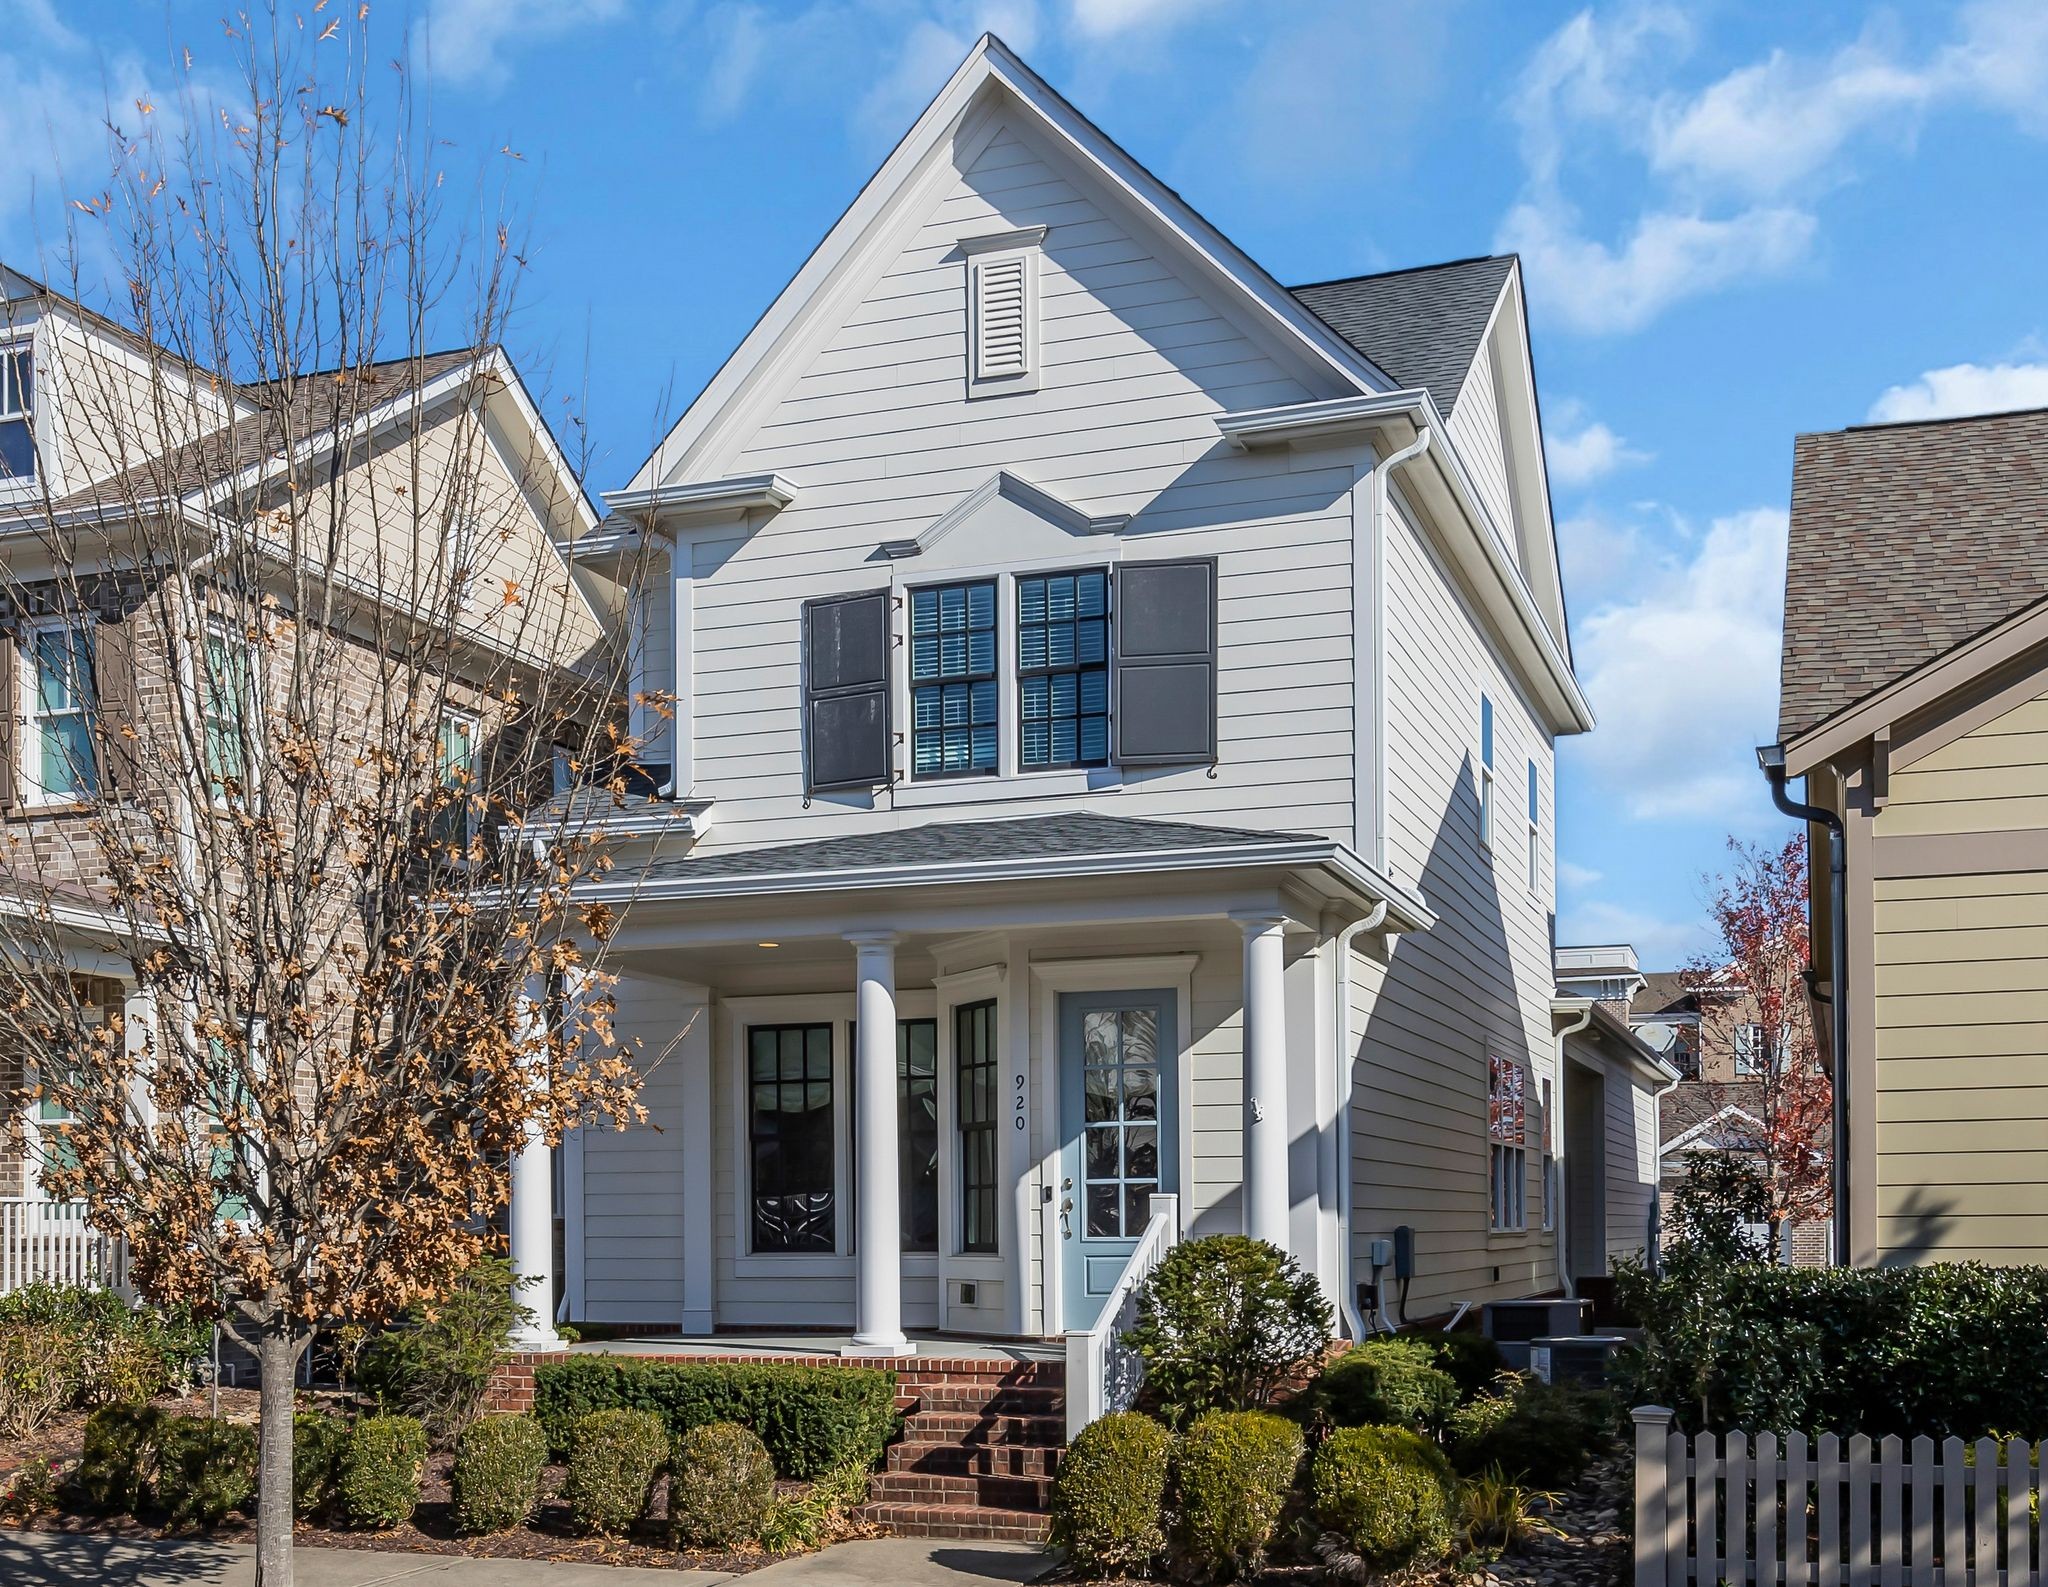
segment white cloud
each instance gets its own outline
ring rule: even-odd
[[[626,0],[431,0],[413,31],[413,47],[435,81],[490,91],[502,88],[511,78],[511,55],[538,44],[570,37],[589,27],[618,19],[626,10]]]
[[[1581,677],[1600,717],[1600,729],[1570,751],[1598,780],[1608,799],[1637,819],[1696,818],[1740,828],[1768,813],[1752,750],[1769,737],[1775,715],[1787,518],[1782,509],[1759,508],[1715,520],[1695,545],[1681,546],[1578,625],[1576,652]]]
[[[890,58],[854,111],[855,126],[876,142],[892,141],[906,131],[959,65],[982,33],[993,33],[1021,53],[1030,51],[1036,43],[1038,23],[1036,0],[955,0],[935,7],[937,15],[918,20],[891,49]]]
[[[1084,38],[1099,39],[1134,31],[1163,31],[1218,7],[1220,0],[1070,0],[1069,16],[1073,30]]]
[[[1556,865],[1558,879],[1569,889],[1585,889],[1603,880],[1603,872],[1577,864],[1561,857]]]
[[[2048,362],[2001,363],[1988,366],[1968,362],[1924,372],[1917,380],[1888,388],[1873,404],[1867,417],[1878,422],[1917,420],[2048,407]]]
[[[1560,913],[1558,941],[1575,944],[1628,944],[1636,949],[1639,961],[1647,966],[1680,965],[1709,949],[1714,932],[1702,913],[1676,919],[1647,913],[1606,901],[1590,898]]]
[[[1579,402],[1566,401],[1553,405],[1552,421],[1545,425],[1545,449],[1548,474],[1553,483],[1574,488],[1602,479],[1624,467],[1650,462],[1652,454],[1633,448],[1604,422],[1590,419]]]

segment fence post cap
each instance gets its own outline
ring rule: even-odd
[[[1673,1409],[1655,1405],[1636,1406],[1631,1413],[1633,1422],[1638,1425],[1653,1424],[1670,1424],[1674,1418]]]

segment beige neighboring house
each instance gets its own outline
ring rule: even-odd
[[[2048,410],[1801,435],[1796,443],[1785,610],[1779,745],[1762,752],[1767,774],[1805,779],[1811,841],[1816,1012],[1824,1053],[1835,1039],[1830,983],[1843,971],[1847,1084],[1836,1087],[1846,1129],[1846,1256],[1857,1265],[1967,1259],[2004,1263],[2048,1262],[2048,556]],[[1837,932],[1830,891],[1829,826],[1843,828],[1843,929]]]

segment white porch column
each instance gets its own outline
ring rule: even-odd
[[[1275,911],[1234,914],[1243,932],[1245,947],[1243,986],[1244,1113],[1243,1178],[1244,1233],[1289,1251],[1288,1128],[1283,924],[1285,917]]]
[[[859,1145],[855,1188],[856,1328],[849,1354],[882,1355],[902,1353],[908,1346],[901,1328],[901,1267],[898,1176],[897,1025],[894,976],[894,932],[848,933],[857,957],[857,1042],[854,1129]]]
[[[528,1124],[524,1143],[513,1158],[510,1177],[509,1258],[518,1284],[515,1297],[533,1312],[533,1321],[516,1331],[513,1343],[525,1350],[555,1349],[561,1342],[553,1328],[556,1300],[553,1276],[552,1152],[537,1124]],[[529,975],[520,1000],[524,1039],[534,1040],[544,1031],[547,1006],[546,977]]]

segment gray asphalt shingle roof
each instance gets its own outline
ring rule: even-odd
[[[1235,847],[1253,844],[1320,841],[1311,835],[1224,827],[1079,812],[972,822],[933,822],[913,827],[733,851],[720,851],[656,862],[644,874],[647,882],[861,870],[911,864],[934,866],[967,862],[1081,857]]]
[[[1513,255],[1482,257],[1290,288],[1291,294],[1405,388],[1426,387],[1445,416],[1452,410],[1479,348],[1494,306],[1516,260]]]
[[[2048,596],[2048,559],[2042,556],[2043,527],[2048,525],[2048,409],[1969,418],[1870,426],[1798,436],[1795,446],[1781,665],[1780,741],[1790,742],[1874,693]]]

